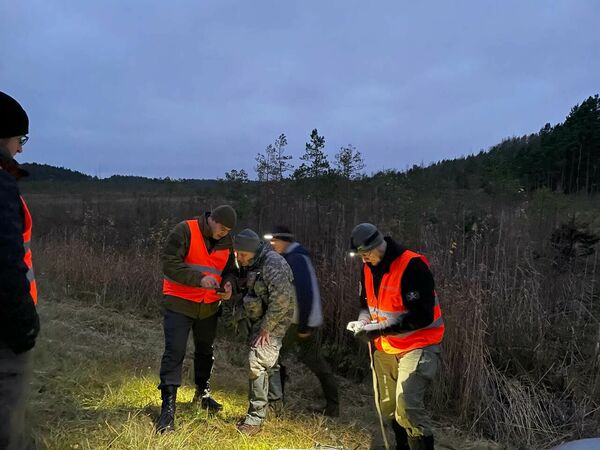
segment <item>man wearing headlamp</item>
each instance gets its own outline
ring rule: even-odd
[[[434,282],[427,258],[402,246],[389,237],[384,237],[374,224],[362,223],[353,228],[351,239],[352,254],[360,256],[364,262],[360,286],[361,309],[358,320],[348,323],[347,327],[356,337],[369,342],[373,349],[373,367],[376,379],[375,388],[376,401],[382,416],[390,419],[396,438],[397,449],[408,450],[427,450],[435,448],[429,412],[424,407],[425,394],[438,370],[440,346],[444,333],[444,325],[434,286]]]

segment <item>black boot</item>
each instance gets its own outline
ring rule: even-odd
[[[409,446],[410,450],[434,450],[434,440],[433,436],[422,436],[420,437],[408,437]]]
[[[336,418],[340,416],[340,413],[339,404],[335,404],[327,403],[323,412],[324,415],[329,417]]]
[[[408,441],[408,436],[405,428],[404,428],[395,420],[391,421],[392,428],[394,432],[396,441],[396,450],[411,450]]]
[[[281,383],[282,399],[281,397],[282,403],[285,402],[285,386],[289,379],[289,375],[287,369],[288,368],[279,362],[279,372]]]
[[[222,410],[223,406],[211,397],[211,392],[207,382],[206,387],[196,386],[195,394],[192,402],[199,402],[202,409],[207,410],[211,413],[215,413]]]
[[[333,375],[329,373],[322,373],[318,375],[318,376],[326,401],[326,406],[324,412],[325,415],[331,417],[339,417],[340,413],[339,400],[339,395],[336,382]]]
[[[160,433],[167,432],[171,432],[175,430],[174,419],[175,421],[176,401],[177,386],[165,386],[161,388],[162,405],[161,412],[157,425],[157,429]]]

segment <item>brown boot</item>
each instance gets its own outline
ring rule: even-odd
[[[245,423],[242,423],[237,425],[237,427],[236,427],[239,432],[248,436],[253,436],[260,432],[261,430],[261,426],[259,425],[253,425]]]

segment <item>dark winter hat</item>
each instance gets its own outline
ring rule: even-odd
[[[351,249],[360,252],[366,252],[380,245],[384,240],[383,236],[376,226],[370,223],[361,223],[354,227],[351,234]]]
[[[29,131],[29,120],[27,114],[18,102],[10,96],[0,91],[0,138],[7,138],[26,135]]]
[[[235,237],[234,242],[234,249],[237,251],[244,251],[254,253],[260,248],[261,241],[258,235],[252,229],[246,228],[238,233]]]
[[[264,236],[266,239],[268,235],[270,239],[275,239],[288,242],[293,242],[295,239],[293,234],[289,228],[285,226],[281,225],[276,225],[278,226],[273,227],[273,231]]]
[[[211,210],[211,215],[215,221],[223,225],[228,228],[233,229],[237,222],[237,215],[235,210],[229,205],[221,205]]]

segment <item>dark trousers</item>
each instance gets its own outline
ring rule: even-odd
[[[24,424],[25,410],[25,392],[30,373],[30,352],[16,354],[9,348],[0,343],[0,450],[21,450],[29,448],[29,440],[26,435]]]
[[[201,389],[207,388],[214,361],[213,352],[213,346],[216,334],[218,315],[216,314],[204,319],[195,319],[174,311],[165,308],[163,322],[165,341],[165,348],[161,363],[159,388],[166,386],[181,386],[182,376],[182,365],[185,357],[188,337],[191,329],[193,333],[194,345],[194,376],[196,385]]]
[[[313,372],[320,382],[327,405],[331,407],[335,407],[339,405],[339,397],[337,385],[335,378],[330,366],[324,358],[321,351],[320,338],[320,329],[312,327],[310,336],[305,338],[298,337],[298,325],[292,324],[288,330],[284,338],[281,353],[282,357],[291,352],[297,351],[298,359]],[[281,363],[272,368],[269,379],[270,385],[270,401],[274,401],[282,399],[283,395],[283,387],[285,374],[281,372]]]

